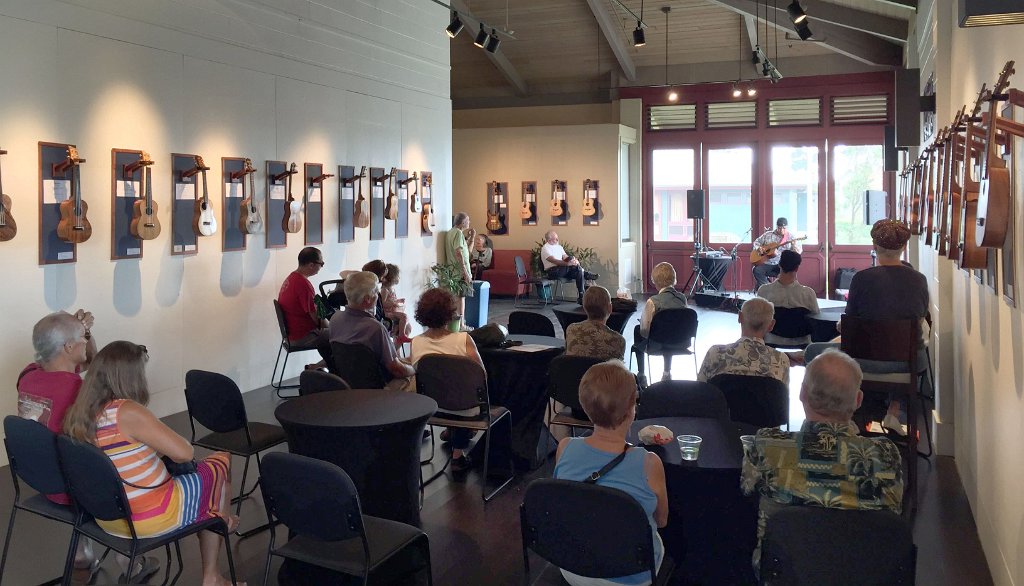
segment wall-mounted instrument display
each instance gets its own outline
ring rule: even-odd
[[[961,181],[963,191],[961,215],[958,221],[961,227],[962,240],[958,251],[959,267],[963,269],[979,269],[987,267],[987,254],[984,249],[977,246],[975,234],[978,199],[980,184],[973,176],[975,159],[984,156],[983,145],[979,147],[982,129],[980,125],[985,120],[981,116],[969,119],[966,130]],[[975,108],[975,113],[980,112],[980,103],[988,99],[989,90],[983,85],[979,97],[979,103]]]
[[[87,161],[79,157],[77,149],[72,146],[67,146],[67,158],[61,171],[71,170],[71,198],[61,203],[60,208],[61,218],[57,227],[57,234],[60,239],[73,244],[83,243],[91,237],[92,231],[91,224],[87,217],[88,205],[82,198],[81,191],[81,185],[80,166]],[[57,167],[62,164],[57,164],[54,169],[54,174],[58,173]]]
[[[432,234],[436,226],[433,208],[432,197],[432,173],[428,172],[421,173],[422,179],[421,188],[423,195],[423,200],[421,218],[421,232],[424,234]]]
[[[559,217],[564,215],[566,211],[566,198],[567,182],[563,181],[555,180],[552,183],[552,194],[549,207],[549,214],[554,217]]]
[[[130,231],[133,235],[142,240],[152,240],[158,237],[161,232],[161,226],[157,214],[158,209],[157,205],[153,200],[151,182],[151,168],[153,161],[147,152],[143,152],[138,163],[144,167],[141,177],[144,184],[143,191],[145,195],[134,202],[133,215],[130,225]]]
[[[496,181],[492,181],[489,186],[486,228],[492,233],[497,234],[502,234],[506,231],[505,216],[501,211],[501,206],[503,199],[502,184]]]
[[[520,210],[520,218],[526,221],[534,219],[536,211],[536,185],[532,182],[523,182],[523,189],[522,204]]]
[[[420,191],[418,185],[419,183],[418,172],[414,171],[411,177],[405,181],[407,183],[411,182],[413,191],[409,196],[410,202],[410,212],[418,214],[422,212],[422,205]]]
[[[1009,78],[1014,72],[1014,61],[1007,61],[989,97],[988,127],[986,132],[984,160],[984,174],[980,183],[975,233],[975,243],[980,247],[999,248],[1004,244],[1010,215],[1011,190],[1009,170],[1000,155],[996,135],[999,124],[998,103],[1008,98],[1004,93],[1009,84]]]
[[[961,235],[960,217],[962,208],[962,187],[960,181],[960,167],[963,162],[963,146],[964,140],[962,135],[966,130],[968,116],[965,105],[958,114],[951,128],[951,139],[948,145],[949,154],[948,173],[948,206],[945,213],[947,217],[944,221],[948,227],[947,237],[948,241],[945,256],[951,260],[957,260]]]
[[[302,228],[302,200],[296,200],[293,195],[293,177],[298,173],[297,164],[293,162],[290,166],[289,170],[285,172],[287,175],[287,192],[288,192],[282,224],[286,232],[291,233],[298,233]]]
[[[583,185],[583,204],[581,208],[582,216],[582,222],[584,226],[599,226],[603,215],[599,194],[600,188],[600,184],[599,180],[585,179]]]
[[[12,199],[5,193],[3,193],[2,174],[2,168],[0,168],[0,242],[8,241],[14,238],[17,233],[17,225],[11,213],[11,209]],[[0,149],[0,155],[8,154],[6,150]]]
[[[242,192],[241,210],[239,220],[239,230],[246,234],[261,234],[264,229],[264,223],[256,197],[255,182],[256,170],[253,166],[250,158],[245,158],[243,163]]]
[[[398,220],[398,198],[395,189],[395,180],[397,173],[397,169],[392,167],[389,173],[382,178],[388,182],[388,196],[386,202],[384,213],[386,219],[394,220]]]
[[[595,200],[592,196],[593,194],[592,183],[590,179],[586,179],[584,183],[584,192],[583,205],[581,209],[581,212],[584,217],[591,217],[595,215],[597,210],[594,205]]]
[[[354,210],[353,214],[355,227],[360,228],[368,228],[370,223],[369,208],[369,204],[363,194],[363,180],[367,175],[367,166],[362,166],[359,174],[356,180],[358,184],[358,197],[354,205]]]
[[[207,172],[210,168],[205,163],[201,156],[195,155],[195,166],[201,176],[202,182],[202,195],[196,200],[193,221],[193,228],[197,235],[204,236],[211,236],[217,233],[218,226],[217,221],[212,204],[209,199],[207,176]]]
[[[941,163],[939,159],[939,146],[943,140],[943,130],[938,130],[935,140],[927,149],[928,153],[928,160],[924,191],[924,206],[923,229],[925,245],[933,247],[934,226],[934,215],[936,204],[936,194],[935,185],[937,170]]]

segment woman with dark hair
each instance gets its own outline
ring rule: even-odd
[[[145,371],[148,354],[144,346],[125,341],[114,341],[96,354],[75,402],[64,416],[64,432],[74,439],[96,445],[110,457],[125,485],[133,524],[139,538],[156,537],[214,516],[223,517],[232,532],[238,526],[238,518],[228,513],[230,506],[230,455],[219,451],[196,464],[196,472],[172,477],[160,456],[165,456],[178,463],[192,462],[194,451],[190,442],[172,430],[144,406],[150,401]],[[202,586],[222,586],[231,582],[219,574],[217,563],[221,539],[217,534],[204,530],[198,534],[203,570]],[[125,520],[105,521],[97,519],[96,523],[108,533],[129,539],[130,533]]]
[[[426,331],[412,339],[410,359],[414,367],[423,356],[430,354],[439,354],[468,357],[479,363],[484,368],[482,360],[473,339],[465,332],[452,332],[448,326],[456,317],[459,306],[455,296],[446,290],[434,288],[428,290],[419,298],[414,315],[416,321],[425,327]],[[471,430],[451,429],[446,432],[452,443],[452,470],[458,472],[472,467],[468,457],[463,451],[468,446],[473,434]],[[446,439],[446,434],[442,433],[442,440]]]

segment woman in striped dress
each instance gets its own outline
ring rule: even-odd
[[[171,477],[160,455],[179,463],[193,460],[193,448],[187,440],[169,428],[145,407],[150,397],[144,369],[149,356],[145,347],[126,341],[114,341],[97,353],[76,400],[65,416],[63,429],[72,438],[97,445],[109,456],[121,476],[132,514],[132,520],[138,537],[155,537],[216,515],[225,518],[231,531],[237,526],[238,518],[228,514],[230,507],[230,456],[226,453],[218,452],[197,463],[196,473]],[[204,531],[199,533],[204,586],[218,586],[231,583],[218,573],[217,564],[221,538],[215,533]],[[130,538],[127,522],[123,520],[111,522],[96,521],[109,534]]]

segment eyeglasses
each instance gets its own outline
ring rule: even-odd
[[[314,264],[316,264],[320,266],[321,267],[325,266],[325,262],[321,260],[322,261],[314,261]]]
[[[148,356],[148,350],[146,346],[141,344],[137,346],[142,352]]]

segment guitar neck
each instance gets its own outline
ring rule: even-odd
[[[146,210],[147,214],[152,214],[152,201],[151,178],[151,169],[147,166],[145,171],[144,178],[146,185],[145,192],[146,206]]]

